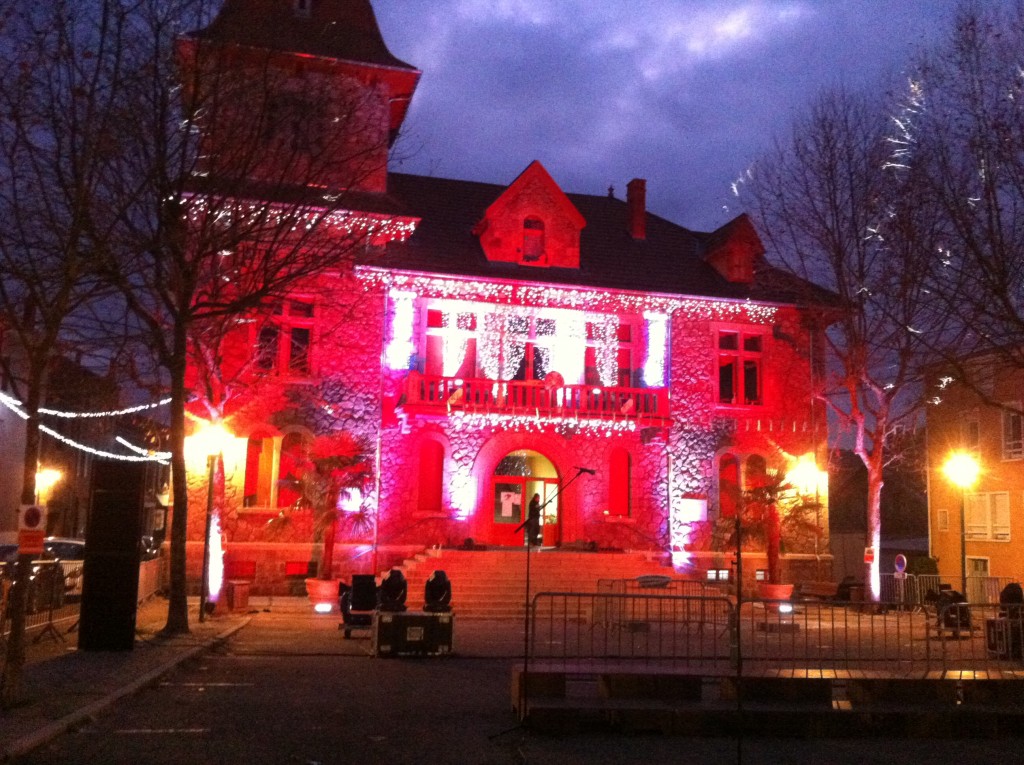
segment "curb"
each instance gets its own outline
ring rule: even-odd
[[[15,741],[0,752],[0,762],[7,762],[14,758],[25,754],[94,717],[122,698],[132,695],[174,669],[182,663],[208,650],[213,646],[228,639],[250,623],[251,616],[199,645],[194,646],[183,653],[170,659],[105,696]]]

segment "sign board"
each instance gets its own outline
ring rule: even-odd
[[[894,564],[895,572],[901,574],[906,571],[907,563],[907,558],[902,554],[897,554],[894,560]]]
[[[18,540],[19,554],[41,554],[43,550],[43,543],[45,535],[46,521],[46,511],[44,507],[36,505],[22,505],[19,510],[19,521]]]
[[[875,561],[875,548],[871,547],[866,547],[864,554],[864,562],[869,565]]]

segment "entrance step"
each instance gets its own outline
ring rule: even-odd
[[[422,606],[425,582],[434,570],[444,570],[452,584],[452,605],[459,618],[523,619],[526,594],[526,549],[481,550],[431,549],[429,553],[406,561],[401,568],[408,582],[408,608],[417,609]],[[530,597],[541,592],[596,592],[599,579],[633,579],[640,576],[672,574],[672,570],[642,553],[582,552],[564,552],[556,549],[530,552]]]

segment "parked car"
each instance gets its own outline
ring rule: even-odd
[[[44,541],[44,550],[53,558],[59,560],[63,571],[65,586],[65,594],[71,596],[80,596],[82,592],[82,577],[85,554],[85,541],[81,539],[61,537],[47,537]]]
[[[45,552],[31,562],[26,608],[27,613],[34,613],[51,608],[56,609],[61,607],[65,600],[65,578],[61,564],[48,552]],[[18,556],[18,546],[11,544],[0,545],[0,560],[3,564],[3,570],[0,575],[7,579],[13,584],[16,574],[16,567]]]
[[[64,560],[73,560],[82,561],[85,557],[85,541],[82,539],[59,537],[47,537],[44,541],[44,549],[55,557]]]

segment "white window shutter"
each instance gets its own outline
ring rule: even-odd
[[[988,508],[987,495],[972,494],[965,497],[965,529],[967,537],[985,537],[988,533]]]
[[[1005,492],[1001,492],[992,494],[992,536],[997,539],[1010,539],[1010,524],[1009,495]]]

